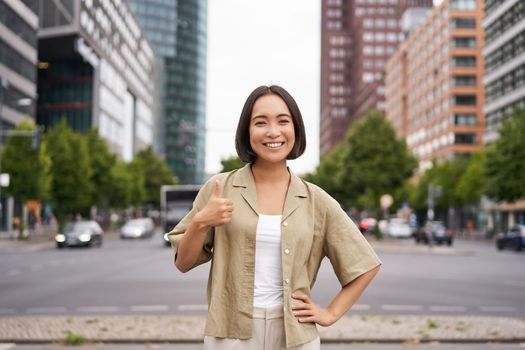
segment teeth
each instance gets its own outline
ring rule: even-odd
[[[280,143],[269,143],[265,144],[267,147],[274,148],[280,147],[283,143],[282,142]]]

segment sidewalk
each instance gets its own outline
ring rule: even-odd
[[[91,341],[96,342],[131,343],[136,342],[157,342],[194,343],[202,341],[205,317],[181,316],[112,316],[105,317],[93,316],[91,317],[34,317],[0,318],[0,342],[27,343],[46,343],[64,340],[68,332],[82,336]],[[487,342],[525,342],[525,319],[495,317],[399,316],[352,316],[343,318],[331,327],[326,328],[318,327],[323,342],[409,342],[413,343],[434,341],[470,343]]]

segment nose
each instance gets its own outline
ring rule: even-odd
[[[270,123],[268,128],[267,135],[267,136],[272,138],[276,138],[280,136],[280,129],[278,123]]]

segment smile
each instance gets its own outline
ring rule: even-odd
[[[283,143],[285,142],[280,142],[276,143],[264,143],[263,145],[270,148],[277,148],[285,144]]]

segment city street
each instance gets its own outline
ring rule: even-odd
[[[35,251],[22,251],[12,248],[0,248],[0,317],[59,315],[83,316],[96,315],[206,315],[206,282],[209,264],[197,268],[186,274],[179,273],[173,265],[171,249],[162,245],[160,232],[151,239],[141,240],[119,240],[116,235],[109,235],[101,248],[55,250],[51,243]],[[452,248],[444,247],[431,248],[415,245],[412,241],[388,242],[374,244],[384,264],[379,275],[349,314],[398,315],[463,315],[525,317],[525,272],[522,268],[525,254],[510,251],[498,252],[490,242],[459,241]],[[326,306],[338,290],[339,285],[326,259],[319,273],[313,295],[317,303]]]

